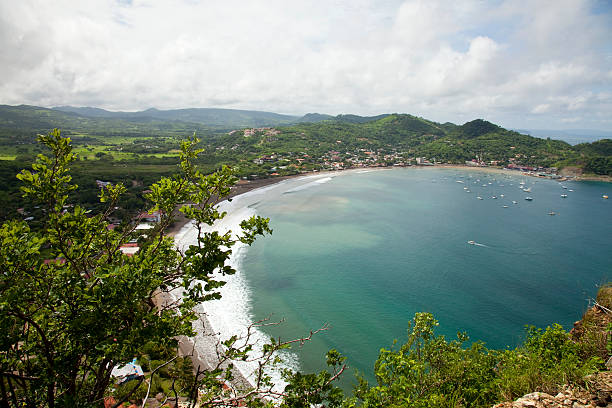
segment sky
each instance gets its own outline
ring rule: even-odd
[[[462,123],[480,117],[508,128],[612,130],[612,0],[151,0],[53,0],[0,0],[0,104],[28,104],[48,107],[64,105],[97,107],[113,110],[134,111],[154,107],[161,109],[208,107],[258,110],[300,115],[309,113],[374,115],[384,113],[408,113],[440,122]]]

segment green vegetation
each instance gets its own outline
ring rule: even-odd
[[[228,129],[244,127],[255,127],[281,125],[295,122],[300,119],[295,116],[285,115],[269,112],[228,109],[200,108],[165,110],[160,110],[153,108],[138,112],[112,112],[96,108],[57,107],[53,110],[73,113],[84,117],[121,119],[135,122],[155,120],[164,121],[174,121],[190,123],[204,124],[208,127],[218,129]]]
[[[376,385],[371,385],[361,378],[350,405],[368,407],[416,407],[421,408],[488,407],[497,402],[513,399],[536,390],[554,394],[561,390],[562,385],[582,382],[585,375],[593,373],[603,366],[603,361],[597,356],[583,355],[584,345],[573,342],[560,325],[554,325],[544,330],[528,327],[526,341],[514,350],[490,350],[478,341],[467,346],[468,336],[459,332],[456,340],[448,341],[442,336],[436,336],[434,330],[438,323],[430,313],[417,313],[409,328],[407,341],[395,350],[382,349],[375,365]]]
[[[172,220],[171,215],[183,202],[194,202],[198,205],[180,207],[181,211],[200,225],[209,225],[224,216],[212,208],[212,196],[226,196],[234,179],[228,167],[206,177],[191,164],[198,152],[194,146],[195,141],[185,141],[181,147],[181,173],[158,181],[147,196],[152,208],[163,215],[158,228],[140,243],[140,250],[132,256],[123,255],[119,247],[128,240],[131,228],[117,231],[107,229],[107,222],[125,188],[120,184],[107,186],[100,191],[99,199],[106,209],[91,215],[82,207],[70,202],[69,197],[78,187],[72,183],[69,167],[75,160],[69,141],[56,130],[39,140],[53,152],[50,157],[39,155],[31,170],[23,170],[19,175],[24,196],[41,208],[41,221],[36,232],[24,221],[6,221],[0,229],[0,361],[2,399],[16,406],[97,406],[108,392],[113,368],[145,353],[150,342],[165,347],[176,347],[176,335],[192,335],[191,322],[197,317],[192,309],[196,303],[220,297],[216,289],[225,283],[212,278],[213,272],[221,266],[224,275],[235,273],[233,269],[224,265],[236,241],[251,244],[257,236],[270,231],[265,219],[254,217],[242,223],[239,239],[215,233],[200,233],[197,245],[192,245],[183,255],[174,250],[171,239],[164,238],[163,231]],[[165,304],[154,299],[181,287],[184,291],[182,301]]]
[[[504,129],[480,119],[458,126],[451,123],[440,124],[410,115],[394,114],[365,117],[353,115],[328,115],[310,114],[300,119],[262,112],[214,110],[147,111],[134,113],[119,113],[90,108],[69,108],[47,109],[29,106],[0,106],[0,144],[3,154],[0,158],[0,220],[11,219],[20,214],[40,220],[40,211],[21,198],[18,180],[13,176],[18,170],[31,164],[39,153],[49,153],[36,140],[36,135],[46,133],[53,127],[62,126],[71,140],[78,160],[72,164],[72,174],[82,188],[70,198],[90,211],[99,211],[97,180],[126,185],[126,191],[118,203],[117,219],[127,220],[132,212],[145,205],[144,193],[150,184],[161,177],[170,175],[179,161],[180,152],[176,147],[196,131],[201,138],[204,152],[193,160],[206,174],[229,165],[236,176],[247,179],[283,176],[321,170],[332,170],[367,166],[412,165],[418,158],[440,163],[463,164],[468,161],[504,166],[509,165],[551,168],[573,167],[595,175],[612,175],[612,140],[606,140],[573,146],[561,141],[537,138]],[[246,123],[268,125],[283,123],[283,127],[242,128]]]
[[[128,240],[133,227],[126,224],[112,231],[106,228],[126,188],[122,184],[108,185],[98,192],[99,209],[91,214],[72,200],[79,196],[69,166],[78,165],[69,141],[56,130],[39,140],[51,150],[51,156],[40,155],[29,170],[19,172],[23,195],[40,209],[37,221],[9,220],[0,229],[0,393],[4,406],[101,406],[104,397],[112,394],[117,402],[141,400],[157,391],[173,397],[186,396],[195,402],[196,390],[203,390],[199,400],[205,406],[243,403],[257,408],[273,404],[261,397],[277,396],[281,407],[309,407],[314,403],[334,407],[484,407],[537,390],[555,394],[565,384],[582,384],[584,376],[603,368],[603,361],[610,356],[609,318],[602,319],[596,308],[587,312],[579,329],[571,335],[555,324],[543,330],[529,326],[524,343],[512,350],[491,350],[478,342],[470,343],[466,334],[460,333],[454,341],[435,334],[437,322],[431,314],[417,313],[409,325],[406,343],[382,350],[374,368],[376,383],[371,385],[361,377],[352,397],[346,397],[333,383],[345,370],[344,358],[333,349],[326,355],[330,371],[308,374],[285,371],[286,389],[274,390],[267,370],[279,362],[276,352],[304,339],[285,341],[274,339],[257,352],[248,336],[234,336],[219,345],[219,364],[209,370],[195,370],[189,359],[177,357],[177,336],[192,334],[191,322],[196,319],[195,304],[220,297],[217,289],[225,283],[212,277],[217,269],[227,276],[236,272],[226,262],[236,241],[251,244],[257,236],[270,232],[265,219],[254,217],[242,222],[239,238],[201,230],[197,242],[182,254],[174,251],[172,239],[162,236],[176,208],[200,226],[209,225],[223,217],[212,205],[216,196],[226,196],[235,180],[228,167],[206,176],[193,165],[200,151],[195,149],[196,139],[181,143],[180,172],[153,183],[145,196],[151,209],[161,211],[161,220],[155,229],[139,242],[140,248],[133,256],[123,255],[119,248]],[[235,375],[230,361],[252,359],[261,362],[258,381],[252,389],[240,390],[223,388]],[[135,359],[142,365],[146,375],[116,386],[111,376],[112,369]],[[604,308],[612,308],[612,287],[604,284],[596,300]],[[176,288],[184,291],[182,300],[164,303],[163,298]]]

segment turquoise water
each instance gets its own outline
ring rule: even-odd
[[[497,348],[512,347],[522,339],[526,323],[542,327],[557,321],[567,328],[581,316],[600,284],[612,278],[612,200],[602,200],[602,194],[612,193],[612,184],[591,182],[559,182],[513,175],[430,168],[347,173],[299,188],[286,188],[268,193],[253,206],[259,215],[270,217],[274,235],[259,240],[248,251],[241,266],[251,291],[252,313],[257,320],[272,315],[272,320],[286,319],[281,326],[265,328],[266,333],[285,339],[302,336],[326,323],[332,327],[297,351],[304,371],[322,369],[327,349],[336,348],[347,356],[351,368],[369,374],[381,347],[390,347],[394,339],[405,340],[408,321],[419,311],[431,312],[440,322],[439,333],[451,338],[459,331],[466,331],[472,340],[483,340],[487,346]],[[519,189],[521,181],[532,191],[527,193]],[[469,245],[471,239],[481,245]],[[353,378],[349,373],[344,384]]]

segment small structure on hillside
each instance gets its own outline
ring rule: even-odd
[[[145,376],[141,366],[137,364],[136,358],[134,358],[133,361],[122,366],[116,367],[112,370],[111,375],[113,377],[117,380],[116,384],[121,384],[127,381],[140,378],[140,377]]]

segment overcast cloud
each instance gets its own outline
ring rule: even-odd
[[[568,0],[542,1],[420,0],[251,0],[68,1],[0,0],[0,103],[13,104],[95,106],[113,110],[139,110],[149,108],[217,107],[261,110],[295,114],[311,112],[370,114],[405,112],[444,122],[462,123],[475,118],[484,118],[509,128],[586,128],[612,130],[612,7],[608,1]]]

